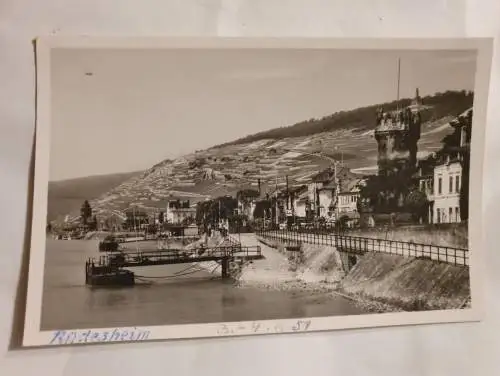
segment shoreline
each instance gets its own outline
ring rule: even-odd
[[[279,281],[269,280],[259,278],[259,274],[251,276],[246,273],[237,277],[235,284],[240,288],[251,287],[266,290],[275,290],[297,294],[309,294],[320,295],[330,298],[341,298],[349,300],[359,308],[369,313],[404,312],[403,308],[396,305],[383,302],[364,296],[346,293],[342,288],[342,284],[343,276],[330,276],[323,274],[312,273],[295,271],[288,270],[288,277],[284,280]],[[286,260],[286,257],[279,248],[279,243],[270,241],[257,237],[257,241],[264,246],[272,250]]]
[[[299,280],[293,280],[276,283],[271,283],[263,281],[251,280],[247,281],[235,280],[234,284],[236,288],[244,289],[248,288],[279,291],[296,295],[306,294],[309,295],[319,295],[323,297],[327,297],[333,299],[338,297],[352,301],[358,307],[367,313],[405,312],[404,309],[385,303],[380,302],[359,296],[354,296],[344,293],[339,286],[339,283],[310,282]]]

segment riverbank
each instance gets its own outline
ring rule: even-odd
[[[244,280],[242,285],[255,285],[264,288],[277,288],[292,291],[308,291],[312,293],[321,292],[345,297],[352,300],[358,306],[370,312],[416,311],[427,310],[467,308],[470,304],[469,270],[467,266],[453,265],[431,260],[376,253],[371,253],[358,257],[358,261],[351,270],[345,271],[338,251],[333,247],[302,244],[300,252],[287,250],[285,245],[276,241],[257,237],[263,248],[271,249],[288,262],[290,271],[294,273],[291,281],[275,286],[270,286],[251,280]]]
[[[359,261],[343,280],[339,291],[354,296],[371,299],[410,311],[453,309],[463,308],[470,297],[469,270],[467,266],[450,264],[443,262],[437,262],[433,260],[378,253],[368,253],[361,257]]]
[[[348,300],[363,312],[370,313],[377,313],[402,311],[401,308],[363,297],[347,294],[341,291],[341,282],[346,273],[342,270],[340,256],[330,247],[325,247],[310,245],[304,248],[301,258],[289,251],[280,243],[250,235],[242,236],[242,243],[247,246],[260,245],[265,258],[261,260],[256,260],[246,265],[237,277],[235,285],[242,289],[249,288],[258,288],[264,290],[276,290],[299,296],[304,295],[319,298],[329,298],[333,299],[341,297]]]

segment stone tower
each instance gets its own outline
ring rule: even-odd
[[[415,170],[417,161],[417,145],[420,137],[421,125],[420,107],[421,102],[417,88],[415,97],[410,106],[390,112],[384,112],[381,108],[377,114],[377,123],[375,131],[375,135],[378,145],[378,172],[379,176],[390,177],[410,177]]]

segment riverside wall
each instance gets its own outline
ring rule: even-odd
[[[339,292],[357,299],[378,302],[405,310],[457,309],[466,306],[470,297],[469,272],[469,267],[464,265],[454,265],[433,260],[374,252],[358,255],[356,264],[347,269],[342,261],[345,252],[339,252],[332,246],[323,246],[301,243],[300,256],[296,250],[294,254],[286,250],[286,245],[275,239],[271,240],[261,236],[257,238],[264,244],[275,249],[289,257],[290,267],[296,270],[296,279],[306,282],[320,282],[333,283]]]

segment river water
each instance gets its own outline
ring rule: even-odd
[[[152,266],[143,268],[133,268],[136,275],[162,278],[147,278],[151,282],[139,283],[132,287],[115,288],[105,287],[90,287],[85,285],[85,262],[88,257],[99,257],[96,240],[72,240],[68,241],[47,239],[45,270],[43,292],[41,330],[98,328],[103,327],[165,325],[293,318],[359,314],[364,313],[350,301],[341,297],[334,297],[306,292],[289,292],[265,290],[254,288],[240,288],[216,278],[208,271],[201,271],[178,277],[172,277],[183,272],[189,265]]]

